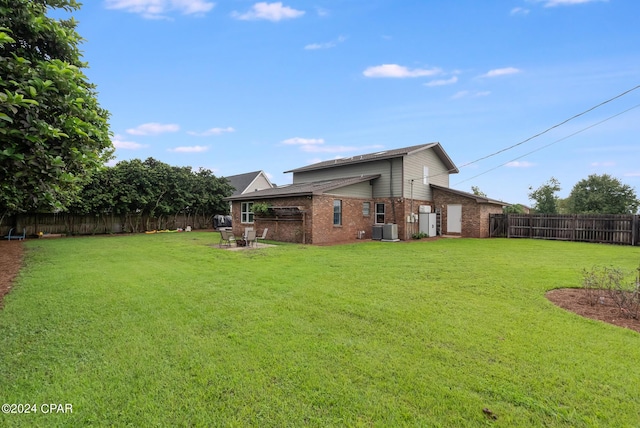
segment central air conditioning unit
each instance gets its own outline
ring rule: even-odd
[[[430,213],[432,212],[431,207],[430,205],[420,205],[419,208],[419,213]]]
[[[398,241],[398,229],[397,224],[385,224],[383,227],[383,235],[382,240],[387,241]]]
[[[383,226],[381,225],[374,225],[372,231],[372,239],[375,240],[381,240],[383,237]]]

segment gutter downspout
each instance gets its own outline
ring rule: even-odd
[[[392,159],[388,159],[390,167],[390,196],[391,200],[392,210],[394,221],[396,223],[397,223],[395,207],[395,204],[393,192],[393,178],[392,180],[393,174],[393,170]]]

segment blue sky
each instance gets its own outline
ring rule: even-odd
[[[468,192],[476,185],[491,198],[528,205],[529,186],[536,188],[555,176],[561,183],[560,197],[566,197],[575,183],[589,175],[607,173],[640,191],[640,107],[640,89],[634,90],[529,141],[523,141],[640,84],[640,3],[636,0],[431,0],[330,0],[267,2],[236,0],[90,0],[74,15],[79,24],[87,77],[97,85],[101,106],[109,110],[117,160],[152,157],[175,166],[206,167],[220,177],[263,169],[275,184],[290,184],[292,176],[282,172],[319,161],[438,141],[461,171],[451,176],[451,187]],[[513,145],[513,149],[476,161]]]

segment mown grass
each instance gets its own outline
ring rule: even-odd
[[[65,239],[27,242],[26,265],[0,313],[0,400],[4,403],[72,403],[72,414],[0,414],[1,426],[388,426],[637,426],[640,421],[640,334],[565,312],[545,300],[547,289],[580,286],[582,268],[611,264],[632,271],[640,262],[640,248],[531,240],[447,240],[400,243],[367,242],[330,247],[283,245],[267,249],[233,252],[216,248],[217,233],[189,233]],[[483,407],[497,415],[497,420],[488,419]]]

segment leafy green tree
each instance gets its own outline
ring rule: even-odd
[[[93,172],[99,169],[113,153],[108,123],[108,112],[99,106],[95,89],[81,70],[87,65],[82,62],[79,47],[81,38],[75,30],[76,22],[72,19],[52,19],[46,13],[57,8],[70,12],[79,8],[79,4],[74,0],[0,0],[0,141],[0,218],[6,214],[40,209],[62,210],[72,201]]]
[[[581,214],[589,214],[593,213],[602,214],[632,214],[637,212],[640,205],[640,203],[633,188],[627,185],[622,184],[619,180],[607,174],[600,175],[594,174],[578,182],[573,188],[569,196],[569,206],[572,213]]]
[[[524,207],[520,204],[512,204],[514,205],[505,206],[503,209],[503,213],[506,214],[523,214],[525,211]]]
[[[143,161],[136,159],[118,162],[114,167],[107,168],[93,175],[90,181],[83,189],[78,200],[70,205],[69,211],[74,214],[116,215],[122,218],[126,229],[135,232],[143,227],[147,230],[166,227],[168,216],[183,214],[190,216],[210,216],[228,211],[228,204],[222,199],[232,194],[233,190],[225,178],[218,178],[209,170],[201,169],[194,173],[190,167],[173,167],[150,157]]]
[[[473,194],[477,196],[485,197],[486,199],[487,195],[483,192],[482,192],[478,186],[472,186],[471,189]]]
[[[528,195],[529,199],[535,202],[534,207],[533,207],[536,212],[541,213],[553,214],[557,213],[557,208],[558,196],[555,194],[561,190],[559,181],[552,176],[548,181],[535,190],[531,187],[529,188],[530,192]]]

